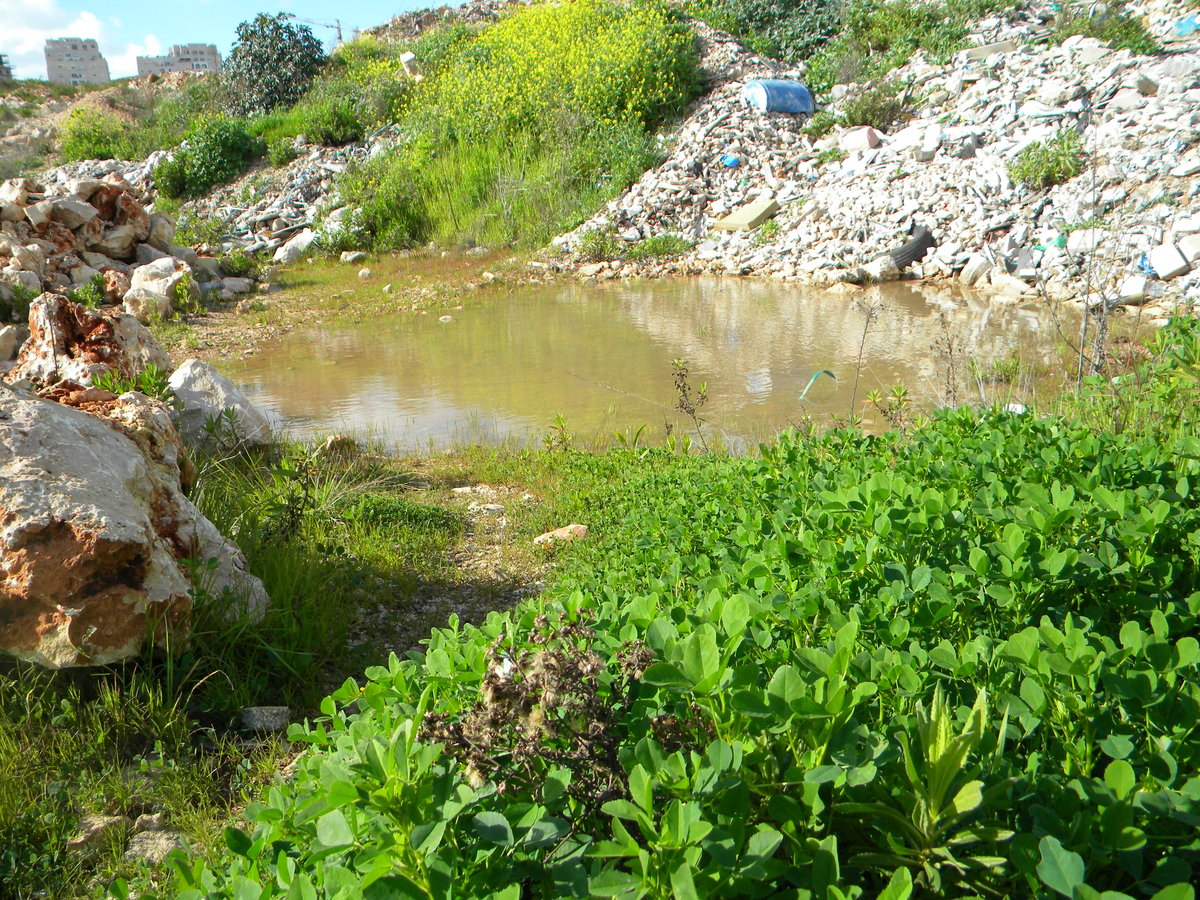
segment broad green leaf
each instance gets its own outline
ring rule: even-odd
[[[341,810],[334,810],[323,815],[317,820],[316,827],[317,840],[326,847],[342,846],[354,843],[354,835],[344,815]]]
[[[718,646],[715,627],[705,622],[695,630],[683,643],[682,671],[695,690],[700,691],[710,687],[720,675],[720,651]]]
[[[1185,883],[1177,883],[1163,888],[1157,892],[1152,896],[1151,900],[1195,900],[1195,890],[1192,885]]]
[[[1036,871],[1043,884],[1065,897],[1072,897],[1075,887],[1084,883],[1085,867],[1083,859],[1080,855],[1066,849],[1056,837],[1048,836],[1039,840],[1040,859]]]
[[[913,886],[911,874],[907,868],[900,867],[894,872],[889,882],[878,895],[878,900],[907,900],[912,896]]]
[[[513,831],[507,819],[503,814],[493,811],[486,811],[477,814],[474,818],[474,826],[476,831],[484,841],[500,846],[509,847],[514,843]]]
[[[685,861],[672,872],[670,877],[673,897],[679,900],[699,900],[699,896],[696,890],[692,875],[691,866]]]
[[[1125,759],[1115,759],[1106,767],[1104,775],[1104,781],[1120,799],[1124,799],[1132,792],[1136,784],[1136,777],[1132,767]]]
[[[749,605],[744,595],[740,594],[735,594],[726,599],[721,615],[721,624],[724,631],[729,637],[738,637],[742,636],[750,616]]]

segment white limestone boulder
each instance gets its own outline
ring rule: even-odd
[[[232,437],[238,442],[261,445],[271,443],[272,433],[270,422],[265,413],[253,404],[234,384],[210,365],[195,358],[183,362],[170,377],[168,384],[176,397],[181,434],[191,442],[199,445],[208,439],[207,423],[216,420],[227,412],[232,412]]]
[[[134,268],[130,277],[130,287],[124,296],[124,309],[144,324],[154,315],[164,318],[170,317],[178,300],[198,301],[200,296],[191,267],[181,260],[165,256]],[[181,298],[180,291],[187,295]]]
[[[204,595],[226,605],[224,615],[260,618],[269,600],[260,581],[247,571],[244,556],[186,498],[181,489],[182,446],[166,406],[134,392],[117,398],[94,389],[86,391],[88,412],[0,384],[0,652],[51,668],[108,664],[135,656],[148,639],[178,647],[186,645],[192,612],[192,588],[184,559],[216,560],[205,574]]]

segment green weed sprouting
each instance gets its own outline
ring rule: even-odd
[[[28,320],[30,304],[37,296],[37,292],[23,284],[0,286],[0,323],[12,322],[23,323]]]
[[[103,305],[106,300],[104,275],[96,273],[85,284],[67,291],[67,298],[72,302],[81,304],[90,309],[96,309]]]
[[[170,373],[151,363],[136,375],[131,377],[123,376],[112,370],[106,370],[92,377],[92,386],[118,395],[131,391],[138,391],[154,399],[169,402],[174,395],[168,383]]]
[[[1161,48],[1151,35],[1144,18],[1126,13],[1117,2],[1100,5],[1073,3],[1064,4],[1055,18],[1051,39],[1053,43],[1061,43],[1070,37],[1078,35],[1097,39],[1116,50],[1126,49],[1137,55],[1151,55],[1159,52]]]
[[[1086,158],[1080,135],[1074,130],[1064,129],[1048,140],[1035,142],[1026,147],[1009,166],[1009,175],[1016,181],[1034,189],[1043,189],[1064,183],[1083,172]]]

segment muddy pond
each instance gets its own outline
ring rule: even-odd
[[[694,390],[706,384],[707,400],[698,411],[709,444],[739,450],[808,419],[823,425],[855,411],[874,429],[887,424],[865,401],[868,391],[904,385],[917,407],[928,411],[945,402],[951,378],[959,401],[1028,399],[1017,388],[993,377],[992,362],[1019,358],[1026,367],[1051,361],[1061,343],[1057,318],[1039,304],[1001,305],[941,288],[933,291],[902,283],[850,293],[835,293],[757,280],[696,279],[587,285],[576,283],[531,286],[470,301],[464,308],[395,314],[367,326],[323,327],[297,331],[226,369],[290,436],[302,438],[348,431],[399,451],[443,448],[466,442],[540,443],[565,431],[591,447],[614,443],[616,433],[660,443],[669,427],[677,435],[694,433],[694,423],[678,411],[673,360],[686,360]],[[837,380],[822,375],[800,399],[815,371],[832,371]]]

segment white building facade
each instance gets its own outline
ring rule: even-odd
[[[215,45],[210,44],[173,45],[167,55],[159,56],[137,56],[138,77],[173,72],[217,72],[221,70],[222,59]]]
[[[108,83],[111,79],[108,64],[99,50],[96,40],[69,37],[46,40],[44,52],[46,60],[48,81],[55,84],[70,85]]]

